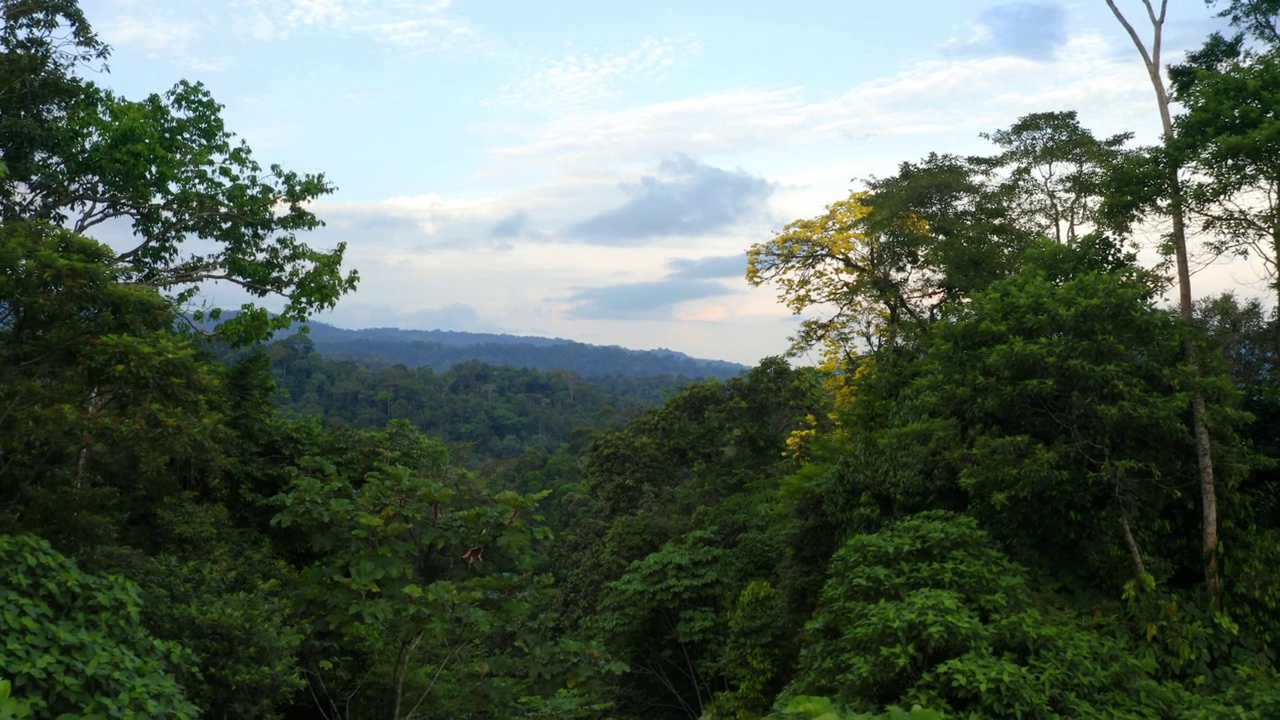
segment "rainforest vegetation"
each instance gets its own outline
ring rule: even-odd
[[[987,156],[932,155],[907,163],[749,248],[747,282],[772,287],[802,319],[793,347],[822,357],[818,368],[770,358],[730,379],[610,378],[464,362],[439,370],[325,358],[305,337],[271,338],[352,292],[360,278],[342,269],[344,249],[308,246],[313,200],[333,190],[327,178],[264,165],[222,123],[219,104],[194,81],[143,99],[122,98],[90,80],[110,54],[74,0],[0,0],[0,702],[0,718],[1001,718],[1280,718],[1280,328],[1274,308],[1280,293],[1280,5],[1273,0],[1218,1],[1232,26],[1166,71],[1140,23],[1133,36],[1150,68],[1166,133],[1156,146],[1092,134],[1071,111],[1035,113],[989,133]],[[1188,262],[1200,253],[1249,255],[1273,272],[1268,293],[1193,297]],[[232,282],[263,301],[224,313],[198,304],[202,284]],[[134,246],[107,246],[94,237],[104,223],[131,227]],[[1168,262],[1139,261],[1154,242]]]
[[[724,361],[696,359],[671,350],[636,351],[614,346],[602,346],[557,339],[470,332],[406,330],[383,328],[348,330],[313,321],[306,324],[306,337],[326,358],[355,360],[363,364],[380,367],[401,364],[411,368],[425,366],[440,372],[466,361],[478,361],[492,365],[507,365],[517,368],[566,371],[595,380],[623,379],[666,376],[689,378],[713,377],[727,379],[746,369],[743,365]]]

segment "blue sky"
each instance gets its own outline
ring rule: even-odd
[[[315,207],[328,226],[309,239],[317,246],[348,242],[348,263],[362,272],[361,288],[321,319],[345,327],[389,326],[538,334],[639,348],[668,347],[700,356],[748,362],[783,352],[796,322],[768,288],[751,289],[743,279],[745,249],[797,218],[815,215],[866,179],[931,152],[983,152],[979,133],[1007,127],[1024,113],[1073,109],[1099,135],[1133,130],[1141,141],[1153,141],[1157,127],[1150,86],[1129,42],[1101,0],[990,3],[965,0],[732,2],[713,0],[610,2],[603,0],[92,0],[81,3],[92,24],[115,49],[104,83],[132,97],[166,89],[180,79],[201,80],[224,105],[228,126],[250,143],[260,161],[326,175],[340,189]],[[1172,0],[1166,43],[1171,54],[1196,46],[1218,23],[1199,0]],[[1219,267],[1207,271],[1197,294],[1234,281],[1239,269]],[[1120,0],[1120,6],[1141,21],[1139,0]],[[214,289],[217,302],[239,303],[231,291]]]

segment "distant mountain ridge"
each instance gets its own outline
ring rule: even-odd
[[[718,360],[700,359],[670,349],[634,350],[616,346],[593,345],[559,338],[436,330],[410,330],[393,328],[343,329],[325,323],[313,321],[305,324],[310,329],[306,336],[320,352],[331,358],[354,360],[376,365],[428,366],[437,371],[443,371],[457,364],[470,361],[541,370],[565,370],[587,378],[617,375],[652,376],[666,375],[699,378],[711,377],[726,379],[748,369],[746,365]],[[290,332],[299,333],[301,326],[295,325]]]

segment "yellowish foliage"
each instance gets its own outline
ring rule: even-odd
[[[924,273],[911,261],[911,239],[928,232],[927,223],[915,217],[896,218],[890,226],[895,238],[889,241],[874,225],[872,195],[860,190],[841,201],[828,205],[821,216],[792,222],[771,240],[753,245],[748,251],[747,281],[756,286],[771,284],[777,288],[779,300],[796,315],[814,311],[826,314],[803,319],[800,331],[793,341],[793,352],[821,345],[824,353],[846,351],[854,344],[877,347],[900,311],[911,312],[910,305],[921,286]]]
[[[823,373],[825,387],[833,401],[832,411],[829,416],[834,420],[853,405],[855,397],[855,381],[866,373],[871,363],[871,358],[862,358],[854,369],[850,367],[849,357],[845,349],[837,343],[827,341],[822,350],[822,359],[817,368]]]
[[[790,434],[784,455],[803,461],[820,429],[836,422],[853,405],[857,380],[871,370],[867,352],[890,340],[902,313],[912,315],[927,299],[931,278],[915,252],[930,229],[926,221],[911,215],[895,218],[887,226],[873,215],[872,195],[858,190],[845,199],[827,206],[821,216],[791,222],[771,240],[753,245],[748,251],[747,280],[754,286],[770,284],[777,288],[779,300],[795,314],[815,313],[801,321],[800,332],[793,339],[793,353],[817,347],[826,388],[833,400],[833,412],[821,422],[810,416],[807,426]],[[880,232],[887,227],[892,237]]]
[[[748,251],[747,281],[756,287],[770,281],[778,287],[780,300],[796,314],[819,302],[831,302],[840,290],[831,283],[849,280],[864,267],[871,265],[877,241],[865,231],[865,222],[872,210],[867,192],[855,192],[846,200],[828,205],[825,214],[816,218],[793,221],[770,241],[753,245]]]
[[[789,457],[798,462],[803,462],[809,459],[809,450],[810,444],[817,434],[816,418],[809,416],[809,420],[813,422],[815,426],[802,429],[793,430],[785,441],[788,448],[781,453],[785,457]]]
[[[858,383],[873,371],[874,362],[871,356],[865,356],[853,361],[841,345],[834,341],[825,341],[823,347],[821,360],[817,366],[823,376],[823,384],[833,404],[828,416],[830,432],[838,434],[844,432],[840,420],[852,407],[856,400]],[[792,431],[786,440],[787,449],[782,454],[801,462],[809,459],[809,447],[818,434],[819,419],[809,414],[805,419],[806,427]]]

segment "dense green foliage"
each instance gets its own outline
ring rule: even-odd
[[[438,373],[427,367],[410,368],[403,365],[371,369],[354,361],[334,361],[317,352],[305,336],[295,336],[267,348],[283,407],[302,415],[320,415],[333,425],[366,429],[380,428],[392,420],[405,420],[422,431],[467,447],[476,460],[517,458],[530,448],[552,455],[573,437],[576,429],[621,423],[635,416],[640,409],[669,395],[684,380],[670,377],[618,377],[605,388],[599,380],[586,380],[572,373],[496,367],[475,361],[460,363]]]
[[[1038,607],[1024,570],[996,551],[973,519],[932,511],[909,517],[878,533],[852,536],[832,559],[830,576],[817,609],[805,629],[805,642],[793,689],[828,695],[867,709],[907,701],[946,711],[948,717],[1117,717],[1151,718],[1219,716],[1197,708],[1202,702],[1175,685],[1163,686],[1153,679],[1154,664],[1123,641],[1108,624],[1049,607]]]
[[[0,717],[647,718],[934,720],[945,718],[1271,718],[1280,716],[1280,438],[1280,319],[1262,303],[1228,294],[1200,301],[1193,324],[1161,305],[1167,282],[1129,251],[1132,225],[1169,205],[1150,170],[1171,159],[1196,171],[1185,192],[1217,250],[1274,253],[1275,209],[1237,201],[1275,188],[1276,10],[1271,0],[1223,3],[1241,36],[1212,38],[1172,74],[1185,110],[1168,145],[1131,152],[1126,135],[1097,140],[1069,113],[1037,113],[988,136],[1000,150],[988,158],[929,155],[751,249],[750,282],[776,284],[786,305],[807,314],[795,346],[823,348],[820,368],[798,368],[777,357],[732,377],[694,382],[450,362],[447,369],[324,358],[304,336],[262,345],[263,331],[332,304],[355,280],[336,271],[342,252],[313,252],[297,235],[318,223],[306,206],[329,188],[321,177],[262,171],[222,127],[215,104],[198,84],[132,103],[79,78],[107,54],[71,0],[1,0],[0,84],[20,91],[0,93],[0,709]],[[282,318],[250,307],[222,329],[232,343],[211,342],[174,318],[192,286],[225,270],[254,290],[290,297]],[[123,255],[90,238],[101,207],[131,220],[143,244]],[[1195,416],[1215,462],[1217,506],[1202,503]],[[233,204],[243,224],[206,223],[211,209]],[[94,210],[75,199],[90,186],[111,200]],[[1211,518],[1222,541],[1206,556],[1201,534]],[[187,237],[203,238],[211,255],[183,255]]]

